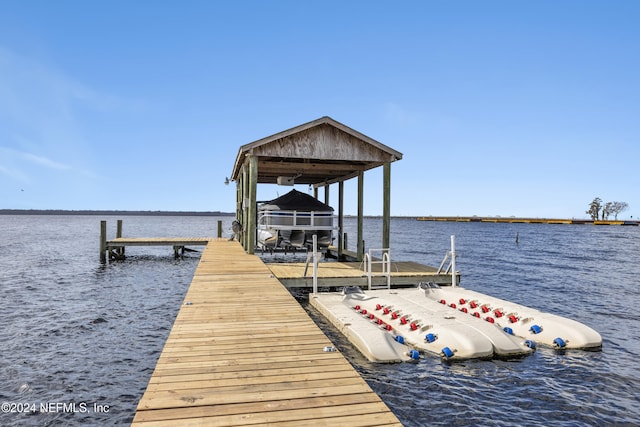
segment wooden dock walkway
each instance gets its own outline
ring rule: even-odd
[[[262,426],[271,425],[294,426],[401,426],[400,422],[340,353],[324,350],[333,345],[287,290],[274,276],[258,256],[246,254],[238,242],[214,238],[205,248],[189,289],[145,392],[138,405],[132,426]]]

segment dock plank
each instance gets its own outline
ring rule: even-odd
[[[140,401],[132,426],[154,426],[205,425],[209,426],[270,425],[294,426],[301,425],[401,425],[395,416],[339,352],[325,352],[324,347],[333,345],[264,263],[256,255],[247,255],[238,243],[214,238],[205,247],[191,284],[145,392]]]

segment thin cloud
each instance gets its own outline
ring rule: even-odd
[[[71,168],[70,166],[57,162],[48,158],[28,153],[21,153],[22,157],[27,160],[33,163],[44,166],[51,169],[62,170],[70,170]]]
[[[30,181],[27,175],[26,175],[22,172],[13,168],[8,168],[1,165],[0,166],[0,174],[4,175],[8,177],[13,180],[23,183],[27,183]]]
[[[54,160],[50,158],[35,154],[4,147],[0,147],[0,154],[3,163],[0,167],[0,173],[20,182],[30,182],[29,175],[24,171],[32,170],[34,165],[38,167],[43,167],[47,169],[59,171],[68,171],[73,169],[70,166]]]

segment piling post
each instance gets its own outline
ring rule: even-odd
[[[249,204],[247,214],[248,212],[248,219],[247,221],[248,227],[242,230],[247,234],[247,246],[246,251],[250,254],[255,254],[256,234],[257,212],[256,200],[257,194],[258,168],[258,157],[253,155],[249,157],[249,185],[248,190]]]
[[[383,166],[383,225],[382,248],[386,249],[390,248],[390,213],[391,173],[391,162],[386,162]]]
[[[317,235],[313,234],[312,238],[313,248],[313,277],[312,281],[313,289],[313,295],[316,295],[318,291],[318,263],[317,240]]]
[[[363,259],[364,252],[363,239],[363,215],[364,193],[364,171],[358,171],[358,178],[357,182],[358,186],[358,198],[357,209],[358,213],[357,228],[358,241],[357,239],[357,260],[361,262]]]
[[[342,259],[343,252],[346,248],[346,233],[344,233],[343,223],[344,211],[344,182],[340,181],[338,185],[339,194],[338,197],[338,211],[339,209],[338,218],[338,260]],[[344,244],[343,241],[343,232],[344,234]]]
[[[123,225],[123,221],[124,220],[120,219],[116,221],[118,222],[117,223],[116,238],[120,238],[122,237]],[[117,249],[118,255],[120,259],[124,259],[125,252],[125,248],[126,247],[122,246]]]
[[[222,222],[223,221],[219,220],[217,222],[217,237],[220,238],[222,237]]]
[[[107,229],[107,224],[105,220],[102,220],[100,224],[100,262],[102,263],[106,263],[106,243],[107,237],[106,239]]]

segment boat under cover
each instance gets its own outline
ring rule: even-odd
[[[478,358],[500,358],[523,357],[533,352],[537,343],[560,348],[576,348],[589,349],[601,347],[601,337],[596,331],[578,322],[458,287],[440,287],[432,283],[421,283],[416,288],[408,289],[362,291],[357,287],[348,287],[341,293],[321,293],[309,296],[311,303],[322,313],[370,360],[376,362],[397,362],[417,358],[419,353],[428,353],[438,355],[448,360],[458,360]]]
[[[333,243],[333,208],[311,196],[294,189],[282,196],[262,204],[258,208],[258,225],[257,240],[260,247],[271,249],[278,247],[287,247],[302,248],[311,246],[313,235],[317,235],[317,244],[320,249],[324,249]]]

